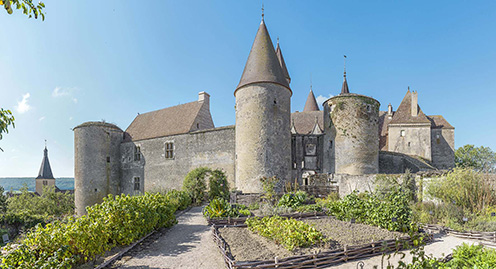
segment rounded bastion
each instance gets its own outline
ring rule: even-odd
[[[116,125],[104,122],[86,122],[77,126],[73,129],[75,137],[74,143],[75,151],[75,197],[76,215],[82,215],[86,214],[86,207],[101,202],[109,194],[119,194],[120,162],[120,144],[123,139],[123,131]]]
[[[378,173],[379,161],[379,134],[378,130],[379,118],[379,111],[380,103],[373,98],[357,94],[347,93],[343,93],[333,97],[324,102],[325,129],[328,148],[326,152],[330,155],[330,164],[331,168],[330,172],[338,174],[347,174],[354,175]]]

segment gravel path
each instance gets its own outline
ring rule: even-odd
[[[225,264],[219,251],[212,238],[212,234],[201,212],[201,207],[194,207],[189,211],[178,217],[178,223],[169,230],[162,236],[158,238],[143,250],[129,256],[125,256],[119,261],[114,264],[113,268],[197,268],[214,269],[225,268]]]
[[[451,253],[452,253],[452,250],[463,243],[473,244],[477,244],[478,242],[474,240],[464,239],[446,235],[436,234],[433,242],[425,246],[424,249],[427,255],[432,255],[437,258],[442,258]],[[382,255],[372,257],[360,260],[356,260],[337,266],[329,267],[327,268],[346,269],[353,269],[357,268],[370,269],[374,268],[374,266],[379,266],[376,268],[381,268]],[[409,250],[405,250],[406,257],[402,260],[408,263],[412,261],[412,256],[410,255]],[[397,266],[400,259],[399,255],[393,256],[390,260],[393,265]],[[384,269],[387,264],[387,257],[385,257],[384,264]],[[364,267],[357,266],[359,262],[363,262]]]

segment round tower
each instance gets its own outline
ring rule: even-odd
[[[75,137],[74,143],[75,149],[75,197],[76,215],[82,215],[86,214],[85,208],[94,204],[102,202],[103,198],[110,194],[116,195],[120,193],[120,146],[124,133],[120,128],[113,124],[102,122],[87,122],[73,128]]]
[[[378,130],[379,118],[379,109],[380,103],[374,98],[357,94],[349,93],[346,77],[346,72],[341,93],[342,94],[333,97],[324,102],[324,122],[325,134],[324,141],[325,153],[327,160],[325,172],[330,173],[358,175],[378,173],[379,163],[379,134]]]
[[[276,176],[283,182],[291,179],[291,144],[290,121],[290,98],[292,94],[289,84],[290,79],[284,64],[280,47],[277,55],[264,22],[262,19],[242,76],[239,84],[234,93],[236,101],[235,149],[236,157],[235,184],[238,190],[248,193],[258,193],[263,190],[259,178]]]

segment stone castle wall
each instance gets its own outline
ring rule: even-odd
[[[139,177],[141,182],[140,191],[153,191],[169,189],[181,189],[184,178],[188,172],[197,167],[208,167],[214,169],[221,169],[225,172],[231,187],[234,187],[234,160],[235,156],[234,147],[235,146],[234,139],[235,133],[234,126],[228,126],[214,129],[197,131],[185,134],[175,135],[164,137],[131,142],[121,144],[121,168],[122,174],[121,189],[123,193],[130,194],[135,192],[134,187],[134,178]],[[174,157],[170,159],[165,157],[165,143],[173,143],[174,147]],[[139,161],[134,161],[134,152],[135,146],[139,146],[141,151],[141,157]]]
[[[388,151],[399,152],[404,153],[410,155],[414,155],[422,157],[428,160],[432,160],[431,149],[431,128],[430,124],[424,125],[420,125],[411,124],[407,125],[389,125],[388,130]]]

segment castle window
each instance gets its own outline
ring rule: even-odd
[[[411,142],[408,142],[408,147],[412,146],[411,145]]]
[[[43,185],[46,186],[48,185],[48,181],[44,180],[46,181],[43,181]]]
[[[110,163],[110,157],[108,155],[106,159],[107,163]]]
[[[140,146],[135,146],[134,153],[134,161],[140,161],[141,157],[141,153]]]
[[[405,137],[406,133],[405,130],[401,130],[400,132],[400,136],[403,137]]]
[[[436,136],[436,143],[439,144],[440,144],[440,136],[438,133]]]
[[[140,177],[134,177],[133,181],[134,185],[134,191],[140,191]]]
[[[198,130],[199,128],[199,123],[196,124],[197,128]]]
[[[166,142],[165,145],[165,158],[168,159],[173,159],[174,157],[174,146],[173,142]]]
[[[297,169],[297,163],[295,162],[293,162],[293,169]]]
[[[333,146],[333,141],[331,139],[330,141],[330,146],[331,150]]]
[[[367,107],[367,112],[369,112],[370,114],[371,110],[371,105],[369,104],[367,104],[366,109]]]

